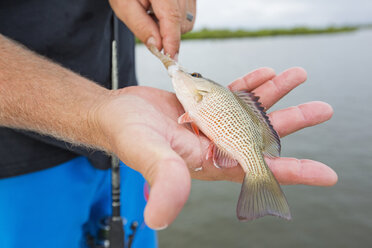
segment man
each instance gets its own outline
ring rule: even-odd
[[[0,234],[0,247],[75,247],[84,246],[86,233],[95,234],[99,227],[100,220],[110,214],[109,173],[109,158],[98,150],[116,154],[122,161],[133,169],[124,166],[122,170],[123,186],[123,211],[127,235],[133,234],[131,227],[134,222],[139,223],[132,247],[154,247],[156,243],[155,235],[151,229],[164,229],[176,218],[188,197],[191,177],[203,180],[228,180],[241,182],[243,174],[239,167],[220,170],[204,159],[209,143],[206,137],[197,137],[185,127],[177,125],[177,117],[184,112],[174,94],[153,88],[135,86],[114,91],[106,90],[109,86],[111,5],[117,15],[145,45],[154,44],[173,57],[177,57],[180,40],[180,34],[191,29],[193,23],[185,18],[188,11],[195,16],[195,1],[172,1],[120,0],[107,2],[102,0],[60,1],[41,0],[27,1],[9,1],[0,2],[0,106],[0,156]],[[232,90],[253,90],[260,96],[264,106],[268,108],[307,78],[303,69],[293,68],[277,76],[271,69],[263,68],[249,74],[229,85]],[[328,167],[315,161],[280,158],[268,162],[279,182],[286,184],[333,185],[337,180],[336,174]],[[270,117],[275,128],[282,137],[302,128],[320,123],[329,119],[333,111],[329,105],[319,102],[313,102],[272,113]],[[126,27],[122,24],[119,29],[119,75],[121,87],[135,85],[133,53],[134,38]],[[142,176],[150,183],[151,191],[146,205],[143,193],[146,189]],[[151,5],[155,16],[147,15]],[[197,172],[193,169],[201,166],[202,170]]]

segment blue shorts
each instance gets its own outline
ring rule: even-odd
[[[86,247],[85,238],[87,233],[95,234],[99,228],[102,219],[111,214],[111,185],[110,181],[111,171],[94,169],[85,157],[80,157],[55,167],[41,171],[15,177],[0,180],[0,248],[23,248],[27,247],[48,248],[63,248]],[[135,220],[139,224],[132,243],[132,248],[152,248],[157,246],[156,233],[145,225],[143,218],[143,211],[146,203],[145,194],[145,181],[139,173],[121,163],[121,193],[122,213],[124,220],[126,237],[132,233],[130,227]]]

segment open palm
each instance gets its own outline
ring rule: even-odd
[[[185,112],[176,97],[173,93],[153,88],[137,86],[123,89],[115,93],[117,96],[103,108],[103,123],[104,130],[114,141],[113,149],[120,159],[134,169],[140,172],[150,182],[151,188],[150,197],[145,212],[146,223],[153,228],[161,228],[171,223],[182,208],[188,197],[192,178],[204,180],[227,180],[241,182],[244,174],[240,167],[225,169],[218,169],[214,167],[211,161],[205,159],[210,141],[204,135],[196,136],[187,125],[178,125],[177,118]],[[273,70],[268,68],[262,68],[248,74],[229,85],[231,91],[246,90],[255,92],[263,106],[267,109],[294,88],[306,80],[306,72],[300,68],[292,68],[276,76]],[[277,158],[275,159],[267,159],[267,163],[280,183],[285,184],[302,184],[324,186],[329,186],[337,183],[337,176],[334,171],[322,163],[310,160],[300,160],[293,158]],[[273,112],[268,115],[274,127],[281,137],[285,136],[303,128],[321,123],[331,118],[333,111],[328,104],[321,102],[312,102]],[[194,170],[200,167],[204,169],[196,171]]]

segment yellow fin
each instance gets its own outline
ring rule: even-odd
[[[266,215],[271,215],[280,217],[287,220],[291,220],[291,216],[288,204],[284,194],[279,185],[277,181],[269,169],[268,169],[268,176],[263,176],[261,177],[247,172],[244,179],[241,190],[237,207],[237,216],[240,221],[248,221],[256,219],[262,217]]]

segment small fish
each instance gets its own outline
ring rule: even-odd
[[[244,91],[232,92],[226,88],[210,80],[203,77],[198,73],[189,74],[168,56],[161,53],[154,47],[149,48],[163,63],[172,79],[173,86],[177,97],[186,111],[177,121],[182,124],[190,123],[195,133],[199,136],[199,128],[211,141],[206,157],[207,161],[211,157],[215,166],[221,168],[228,168],[240,165],[245,173],[237,206],[237,218],[242,221],[249,221],[267,215],[277,216],[289,220],[291,217],[287,200],[276,179],[265,162],[263,155],[270,157],[278,157],[280,153],[280,140],[278,134],[273,128],[257,97],[252,93]]]

